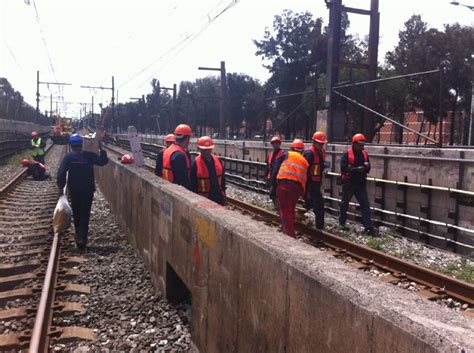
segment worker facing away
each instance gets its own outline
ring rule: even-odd
[[[192,164],[190,173],[191,185],[191,190],[219,204],[224,205],[226,197],[225,192],[225,173],[224,168],[219,158],[212,153],[214,146],[213,140],[208,136],[204,136],[198,139],[197,145],[200,153],[195,159]]]
[[[22,166],[27,168],[27,176],[32,176],[34,180],[40,181],[48,179],[50,177],[47,173],[47,169],[46,168],[42,163],[32,160],[23,159],[21,162]]]
[[[281,144],[282,142],[280,136],[273,136],[271,140],[270,141],[271,144],[273,149],[267,157],[266,166],[267,185],[271,187],[271,183],[272,173],[275,163],[278,158],[282,156],[283,152],[281,148]],[[275,199],[275,196],[272,200],[275,208],[277,209],[276,197]]]
[[[44,165],[45,163],[45,151],[44,149],[46,145],[45,143],[36,131],[33,131],[31,134],[32,139],[31,140],[31,149],[33,150],[31,155],[34,160]]]
[[[282,222],[284,233],[295,238],[295,227],[294,225],[296,204],[300,196],[304,196],[307,180],[307,175],[309,164],[302,154],[304,147],[303,140],[295,139],[290,146],[290,151],[284,152],[280,158],[276,161],[272,175],[272,182],[271,197],[276,197],[279,211]]]
[[[163,154],[163,159],[162,178],[171,182],[182,186],[191,191],[190,179],[189,174],[190,174],[191,160],[187,149],[189,145],[192,134],[192,129],[187,124],[180,124],[175,129],[174,134],[177,141],[166,149]]]
[[[345,228],[348,207],[352,196],[355,196],[360,206],[362,217],[362,222],[365,228],[366,233],[373,236],[377,235],[372,222],[370,208],[367,191],[366,184],[367,175],[370,171],[370,162],[368,154],[364,147],[366,140],[364,134],[358,133],[353,136],[352,141],[352,145],[342,157],[340,162],[341,168],[341,179],[343,190],[343,194],[340,208],[339,225]]]
[[[163,161],[163,157],[165,149],[166,149],[176,142],[176,136],[173,134],[169,134],[165,136],[165,148],[160,151],[157,156],[155,169],[155,173],[157,176],[162,177]]]
[[[308,162],[309,165],[307,177],[307,182],[305,200],[307,209],[313,209],[315,216],[315,225],[317,229],[324,229],[324,219],[325,213],[324,204],[324,200],[321,189],[323,177],[323,173],[326,167],[326,152],[324,146],[328,141],[325,133],[320,131],[314,133],[312,137],[313,145],[308,149],[303,152],[303,155]]]
[[[102,149],[101,143],[99,145],[100,155],[90,152],[82,151],[82,136],[75,134],[70,137],[69,143],[72,151],[66,154],[63,159],[59,168],[57,178],[57,184],[60,190],[61,196],[67,180],[67,186],[73,212],[73,217],[76,235],[76,244],[79,249],[85,249],[87,244],[90,213],[95,190],[94,165],[103,166],[108,163],[108,159],[106,151]]]

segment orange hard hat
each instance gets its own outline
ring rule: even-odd
[[[186,124],[179,124],[175,129],[174,134],[177,135],[188,136],[192,136],[192,130],[190,126]]]
[[[271,144],[276,143],[280,143],[282,142],[280,136],[273,136],[270,141]]]
[[[26,159],[24,159],[21,161],[21,165],[24,167],[28,166],[30,163],[30,161]]]
[[[31,133],[31,137],[33,137],[33,138],[39,135],[38,134],[36,131],[34,131]]]
[[[313,134],[312,139],[313,141],[324,144],[328,142],[326,134],[324,132],[318,131]]]
[[[197,144],[199,149],[210,149],[214,148],[214,143],[211,137],[207,136],[203,136],[199,138]]]
[[[305,147],[304,142],[300,139],[296,139],[291,143],[290,148],[298,150],[303,150]]]
[[[365,137],[362,133],[358,133],[354,135],[352,139],[352,143],[361,142],[365,142],[366,138]]]
[[[166,141],[164,142],[176,142],[176,136],[173,134],[170,134],[166,135],[164,140]]]
[[[126,154],[122,156],[121,161],[122,164],[133,164],[134,160],[134,158],[128,154]]]

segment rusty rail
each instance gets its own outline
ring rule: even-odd
[[[413,281],[433,289],[434,293],[444,289],[446,294],[470,305],[474,305],[474,286],[466,282],[458,280],[440,273],[370,248],[366,246],[352,242],[341,237],[324,231],[313,229],[301,223],[296,222],[295,226],[298,231],[315,239],[321,241],[327,246],[333,249],[342,249],[344,253],[361,261],[368,261],[378,267],[392,273],[406,275],[406,278]],[[280,222],[279,218],[276,214],[261,208],[235,199],[227,198],[228,204],[266,219],[272,219],[273,222]]]
[[[431,288],[434,297],[440,294],[446,294],[472,306],[474,305],[474,286],[466,282],[444,275],[440,273],[384,253],[370,248],[366,246],[352,242],[341,237],[324,231],[313,229],[301,223],[297,222],[295,225],[297,230],[313,239],[321,241],[328,247],[342,252],[363,262],[370,263],[380,268],[392,273],[396,276],[405,276],[409,280]],[[228,197],[226,203],[258,216],[263,220],[280,223],[279,217],[274,213],[253,205]],[[119,149],[108,146],[106,147],[116,153],[123,154]],[[147,170],[154,172],[154,167],[145,164]]]
[[[29,348],[29,353],[41,353],[48,352],[49,348],[49,339],[48,335],[50,330],[52,319],[52,309],[55,298],[55,290],[57,279],[57,272],[59,264],[60,244],[60,235],[55,231],[49,258],[41,295],[36,315]]]

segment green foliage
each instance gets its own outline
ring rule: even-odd
[[[437,267],[436,269],[438,271],[454,277],[460,280],[465,281],[469,283],[474,283],[474,265],[466,259],[463,258],[460,263],[452,263],[445,267]]]
[[[367,241],[366,245],[371,248],[376,250],[380,250],[380,251],[384,250],[388,240],[385,238],[371,238]]]
[[[386,55],[385,73],[393,75],[418,72],[436,69],[442,66],[446,72],[443,77],[442,102],[442,114],[449,110],[468,109],[471,97],[470,82],[473,61],[472,54],[474,31],[472,27],[462,26],[457,23],[452,25],[445,25],[444,32],[433,28],[429,28],[419,15],[414,15],[405,22],[405,27],[399,34],[399,43],[394,49]],[[403,107],[405,111],[421,108],[429,119],[434,122],[438,121],[439,109],[439,75],[427,75],[413,78],[406,82],[404,87],[399,87],[396,98],[392,98],[393,102],[399,102],[406,97]]]

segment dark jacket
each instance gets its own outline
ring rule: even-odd
[[[363,155],[361,151],[354,151],[354,160],[355,158],[354,164],[350,169],[349,165],[348,156],[348,152],[345,152],[342,156],[340,163],[341,171],[345,173],[351,173],[351,176],[349,182],[354,184],[361,185],[365,185],[366,183],[367,174],[370,172],[370,163],[366,166],[365,171],[358,171],[356,167],[364,166],[365,161]]]
[[[173,183],[176,184],[181,185],[191,191],[191,186],[187,168],[186,157],[184,154],[178,151],[172,154],[170,159],[171,169],[173,173],[174,179]],[[188,155],[189,158],[189,152]]]
[[[225,199],[220,190],[217,178],[216,170],[213,157],[208,161],[203,159],[206,165],[209,172],[210,186],[209,199],[217,203],[221,204],[225,204]],[[191,190],[196,193],[198,192],[198,188],[197,167],[196,161],[193,161],[191,167],[190,175],[191,185]],[[223,165],[222,184],[222,188],[225,192],[226,189],[225,172]]]
[[[313,184],[317,183],[311,180],[311,174],[312,168],[314,161],[314,156],[313,152],[309,149],[305,150],[304,149],[303,155],[306,160],[307,160],[309,165],[307,175],[307,185],[306,189],[308,193],[310,193],[314,190],[317,188],[313,188]],[[325,164],[324,164],[322,151],[316,151],[319,155],[319,163],[321,176],[325,168]]]
[[[101,150],[99,157],[94,153],[78,151],[72,151],[65,155],[58,170],[57,181],[58,188],[63,188],[66,184],[66,174],[68,174],[67,183],[68,188],[72,191],[91,192],[95,191],[95,182],[93,165],[103,166],[108,163],[108,158],[105,150]]]
[[[162,177],[163,163],[163,158],[164,150],[166,149],[162,149],[158,154],[157,156],[155,170],[155,175]]]

